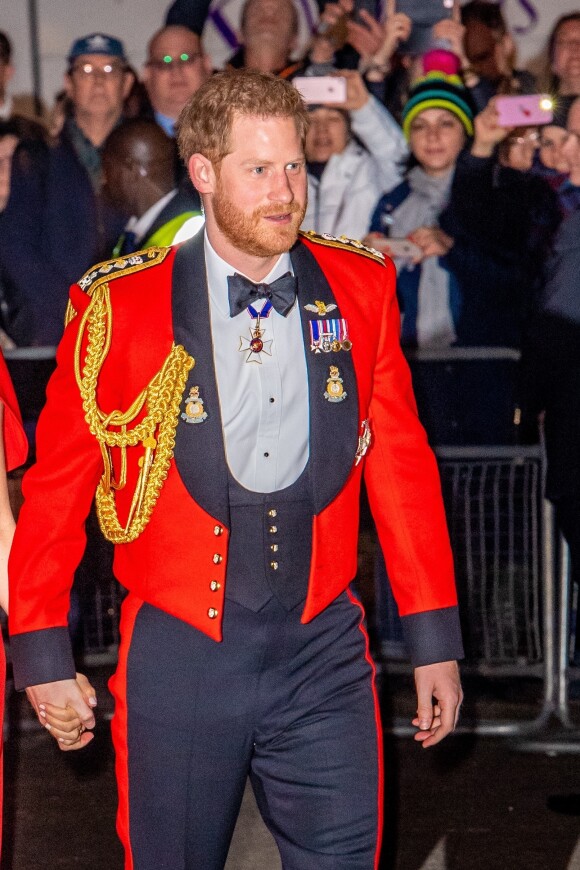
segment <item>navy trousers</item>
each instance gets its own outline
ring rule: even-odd
[[[223,870],[248,775],[263,818],[278,844],[284,870],[372,870],[378,866],[382,817],[382,737],[371,662],[359,604],[348,591],[308,625],[300,624],[300,607],[288,613],[273,598],[258,614],[227,600],[224,614],[223,643],[217,643],[178,619],[130,596],[125,600],[119,668],[111,683],[117,704],[113,730],[116,747],[119,799],[118,829],[126,850],[126,870]]]

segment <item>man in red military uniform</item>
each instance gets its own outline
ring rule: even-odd
[[[285,81],[255,72],[219,73],[197,92],[181,119],[179,146],[204,205],[207,229],[178,248],[155,248],[97,266],[72,288],[66,328],[38,432],[38,461],[24,482],[25,500],[11,558],[11,638],[16,686],[27,689],[33,704],[71,704],[90,730],[95,721],[77,686],[66,626],[70,584],[84,545],[84,525],[94,494],[104,534],[116,544],[115,571],[129,592],[123,606],[119,665],[111,685],[117,701],[114,726],[119,792],[118,830],[126,848],[126,870],[220,870],[225,862],[246,779],[250,776],[261,813],[275,838],[285,867],[301,870],[369,870],[378,866],[382,817],[382,766],[380,721],[361,608],[348,586],[356,573],[359,493],[363,474],[413,660],[418,696],[415,739],[430,747],[454,729],[462,696],[456,661],[462,654],[453,571],[436,466],[416,414],[409,374],[401,353],[393,265],[362,244],[298,232],[305,211],[306,181],[303,148],[308,115],[295,89]],[[82,732],[72,747],[84,746],[91,736]]]

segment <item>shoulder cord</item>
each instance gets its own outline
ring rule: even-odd
[[[95,494],[98,519],[105,537],[113,543],[128,543],[136,539],[146,527],[167,475],[175,444],[175,435],[182,396],[189,373],[195,362],[181,345],[173,345],[161,369],[125,412],[115,410],[106,414],[98,407],[97,398],[98,377],[111,346],[112,320],[109,285],[105,282],[95,287],[91,300],[81,319],[75,349],[74,368],[89,429],[98,441],[105,470]],[[137,446],[141,442],[145,452],[139,460],[139,475],[125,527],[121,525],[117,512],[114,491],[125,487],[127,479],[127,447]],[[121,448],[121,465],[119,479],[114,480],[111,447]],[[133,427],[128,428],[145,406],[146,416]],[[83,367],[81,363],[83,339],[86,331],[87,348]],[[110,431],[114,426],[120,431]]]

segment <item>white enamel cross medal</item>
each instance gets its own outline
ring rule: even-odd
[[[250,339],[240,336],[239,351],[248,354],[245,361],[247,363],[255,362],[262,365],[262,353],[272,357],[271,347],[273,343],[273,339],[264,340],[265,329],[261,327],[261,320],[269,315],[272,308],[272,303],[268,300],[263,307],[260,313],[251,305],[248,306],[248,312],[255,324],[250,326]]]

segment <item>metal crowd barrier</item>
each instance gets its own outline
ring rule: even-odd
[[[433,422],[434,433],[446,432],[452,444],[435,443],[456,566],[466,649],[465,670],[487,677],[537,678],[538,714],[526,720],[477,720],[461,727],[477,733],[531,737],[542,734],[555,718],[566,731],[571,746],[575,738],[568,705],[568,664],[569,596],[567,548],[560,547],[560,562],[557,568],[553,507],[543,499],[544,455],[541,445],[523,446],[513,443],[512,412],[517,353],[510,349],[467,348],[415,354],[410,359],[419,405],[428,398],[428,387],[454,396],[450,413],[441,405],[444,418]],[[123,592],[107,570],[90,584],[82,583],[79,593],[80,645],[87,665],[115,661],[119,636],[119,611]],[[54,361],[54,349],[32,348],[5,352],[6,357],[26,421],[35,420]],[[500,434],[504,444],[461,444],[466,432],[471,436],[483,418],[478,396],[468,395],[470,405],[463,414],[456,383],[484,384],[486,395],[495,391],[482,375],[482,365],[488,376],[506,366],[508,390],[499,392],[502,418],[487,433]],[[393,644],[386,640],[379,647],[379,667],[386,671],[400,669],[400,652],[393,657]],[[403,722],[394,722],[393,733],[408,733],[410,729]]]
[[[413,352],[409,358],[420,413],[437,456],[455,564],[466,656],[462,670],[488,678],[513,678],[537,682],[537,705],[528,717],[462,720],[461,730],[482,734],[524,737],[542,733],[558,710],[557,679],[558,639],[555,632],[556,586],[554,511],[544,497],[545,458],[541,444],[519,445],[513,421],[518,352],[508,348],[447,348],[442,350]],[[380,643],[379,667],[386,672],[401,671],[401,658],[388,637]],[[406,722],[396,720],[392,729],[395,734],[407,734],[412,730]]]

